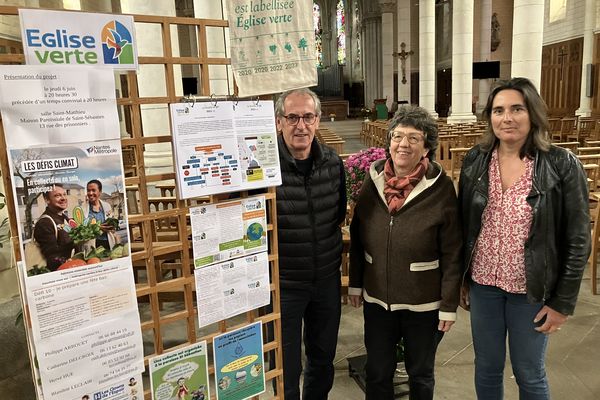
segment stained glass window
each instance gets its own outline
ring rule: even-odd
[[[337,39],[338,64],[343,65],[346,63],[346,31],[345,8],[345,0],[338,0],[336,10],[336,17]]]
[[[356,2],[354,12],[354,24],[353,28],[356,33],[356,56],[355,63],[360,65],[361,57],[361,25],[360,20],[361,22],[359,11],[360,13],[358,2]]]
[[[323,56],[322,39],[321,16],[319,4],[313,3],[313,21],[315,34],[316,56],[316,63],[317,67],[323,67]]]

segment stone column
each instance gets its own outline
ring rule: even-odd
[[[448,123],[452,124],[470,122],[475,122],[476,118],[472,111],[472,75],[473,53],[473,20],[474,6],[472,0],[454,0],[452,16],[453,20],[452,45],[452,112],[448,119]]]
[[[482,61],[490,61],[491,49],[491,29],[492,7],[492,0],[481,0],[481,7],[480,12],[481,18],[479,60]],[[490,89],[490,79],[478,79],[478,99],[476,107],[476,111],[478,115],[482,112],[486,104]]]
[[[582,58],[582,63],[580,99],[580,106],[575,112],[577,116],[590,117],[591,115],[591,97],[586,97],[586,87],[587,81],[586,66],[593,62],[592,58],[594,39],[594,18],[596,14],[595,4],[595,0],[586,0],[585,3],[584,36]]]
[[[421,0],[419,3],[419,105],[427,110],[434,118],[438,117],[435,107],[436,74],[435,57],[435,4],[434,0]]]
[[[382,80],[383,98],[386,98],[386,103],[388,110],[392,110],[392,104],[394,101],[394,84],[393,80],[394,68],[394,14],[396,10],[396,1],[385,0],[384,2],[380,2],[380,6],[382,14],[381,21],[381,26],[382,76]]]
[[[544,17],[544,0],[514,0],[513,27],[512,50],[511,77],[525,77],[531,80],[539,92],[541,77],[541,65],[543,37]]]
[[[365,106],[369,108],[373,107],[375,99],[381,98],[382,94],[382,78],[381,63],[382,57],[381,34],[381,19],[379,15],[370,14],[363,19],[363,32],[362,36],[363,52],[363,66],[364,80]]]
[[[411,0],[399,0],[397,7],[398,44],[398,52],[402,54],[397,55],[398,65],[398,101],[411,103],[411,59],[410,54],[404,54],[402,51],[409,53],[412,51],[411,40]],[[405,45],[403,49],[401,45],[403,42]]]

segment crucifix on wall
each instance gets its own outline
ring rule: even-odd
[[[402,42],[400,46],[402,51],[398,53],[394,51],[393,56],[395,57],[399,57],[401,62],[402,80],[401,79],[402,84],[406,84],[407,83],[406,74],[406,60],[409,56],[414,54],[414,51],[410,50],[409,52],[405,51],[406,46],[406,42]]]
[[[563,74],[565,57],[569,55],[568,54],[563,46],[561,46],[558,54],[557,55],[558,59],[559,57],[560,67],[560,76],[559,80],[562,81],[563,79]]]

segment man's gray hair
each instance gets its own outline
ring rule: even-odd
[[[321,115],[321,103],[317,95],[311,90],[307,88],[302,88],[298,89],[294,89],[281,93],[275,104],[275,112],[276,116],[280,117],[285,115],[284,104],[285,100],[289,95],[293,94],[308,95],[313,99],[315,107],[315,113],[319,118]]]

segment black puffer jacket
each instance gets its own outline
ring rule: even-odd
[[[343,181],[341,174],[343,170],[341,160],[333,150],[326,146],[320,145],[314,139],[311,149],[313,164],[310,174],[306,176],[298,169],[281,136],[279,136],[279,153],[283,184],[276,189],[277,200],[279,259],[280,283],[281,287],[300,287],[308,285],[315,281],[327,278],[339,273],[341,262],[342,239],[339,225],[346,209],[345,199],[340,196],[340,186]]]
[[[574,155],[566,150],[552,145],[548,152],[539,151],[535,154],[532,189],[526,200],[532,208],[533,218],[529,236],[525,244],[526,290],[529,302],[543,302],[554,310],[566,315],[573,314],[583,273],[591,250],[589,205],[586,175],[580,163]],[[477,145],[465,157],[460,177],[459,196],[459,204],[463,222],[465,273],[469,270],[475,244],[480,232],[482,215],[487,204],[489,183],[488,168],[492,152],[485,152]]]

